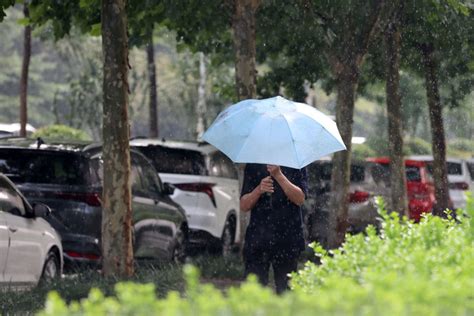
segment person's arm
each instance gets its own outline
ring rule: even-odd
[[[270,165],[266,166],[268,171],[271,175],[278,183],[282,189],[289,200],[295,204],[299,206],[303,205],[305,198],[305,194],[303,190],[299,187],[291,182],[282,172],[279,166]]]
[[[258,186],[254,188],[251,192],[243,195],[240,200],[240,210],[244,212],[248,212],[255,206],[259,199],[261,195],[267,192],[272,193],[274,192],[273,181],[269,175],[268,177],[263,178]]]

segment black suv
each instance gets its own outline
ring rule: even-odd
[[[26,139],[5,139],[0,142],[0,171],[11,179],[30,202],[43,202],[52,208],[52,214],[46,218],[61,236],[64,252],[65,268],[80,266],[99,266],[101,255],[100,245],[102,208],[101,203],[103,169],[102,168],[102,149],[99,144],[83,143],[44,143]],[[185,252],[188,236],[188,225],[182,208],[170,199],[173,189],[167,185],[163,185],[155,169],[145,156],[135,150],[131,150],[131,173],[134,255],[136,259],[143,259],[165,261],[182,261],[185,257]]]

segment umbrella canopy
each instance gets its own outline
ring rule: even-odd
[[[291,101],[279,96],[260,100],[251,99],[242,101],[231,106],[219,114],[215,121],[203,135],[203,139],[220,150],[236,163],[252,163],[271,164],[299,169],[324,156],[334,152],[346,149],[338,130],[335,122],[325,114],[308,105]]]

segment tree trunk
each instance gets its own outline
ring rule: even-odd
[[[341,136],[348,150],[335,153],[332,160],[333,165],[331,181],[330,216],[329,222],[331,229],[328,238],[328,248],[336,248],[342,244],[348,227],[348,193],[350,181],[351,146],[354,103],[355,96],[358,78],[358,72],[356,68],[348,67],[341,65],[343,69],[342,73],[338,76],[337,81],[336,121]]]
[[[207,111],[206,100],[206,87],[207,73],[206,58],[203,52],[199,53],[200,58],[199,67],[199,75],[198,100],[196,110],[197,119],[196,130],[196,136],[197,140],[200,140],[205,131],[206,126],[206,122],[205,115]]]
[[[102,259],[103,275],[108,276],[128,277],[133,275],[133,259],[131,222],[132,218],[131,205],[129,137],[128,108],[128,53],[127,20],[125,8],[125,0],[102,0],[102,41],[104,68],[104,74],[103,89],[104,93],[103,116],[103,155],[104,167],[102,231]]]
[[[390,210],[396,212],[401,216],[408,216],[408,206],[406,184],[406,178],[403,151],[402,123],[399,68],[400,68],[400,38],[401,36],[397,18],[387,26],[385,33],[386,55],[386,91],[388,123],[388,133],[390,161],[391,201],[389,201]]]
[[[238,99],[242,100],[256,97],[256,25],[255,16],[260,0],[235,0],[235,10],[232,23],[234,48],[235,54],[236,86]]]
[[[31,56],[31,25],[26,25],[24,32],[24,48],[23,55],[22,68],[20,82],[20,137],[26,137],[27,133],[26,134],[27,114],[27,95],[28,87],[29,67]],[[29,18],[29,13],[28,4],[26,1],[24,4],[24,10],[23,8],[25,18]]]
[[[158,121],[158,107],[157,92],[156,69],[153,38],[153,31],[150,31],[149,42],[147,46],[147,57],[148,65],[149,85],[150,90],[149,109],[149,137],[154,138],[158,138],[159,134]]]
[[[232,22],[234,51],[235,53],[235,67],[236,89],[238,100],[242,100],[256,98],[256,77],[257,73],[256,68],[256,12],[261,0],[235,0],[234,16]],[[250,218],[249,213],[240,212],[240,220],[241,235],[240,242],[242,247],[245,239],[245,234]],[[242,177],[243,173],[239,173],[239,185],[241,186],[243,181]]]
[[[433,210],[433,215],[444,216],[444,211],[450,207],[450,202],[447,176],[446,155],[446,145],[444,127],[442,115],[442,109],[439,92],[437,72],[437,63],[434,56],[434,47],[431,45],[422,45],[421,50],[424,64],[425,80],[431,128],[433,160],[433,174],[435,189],[436,204]]]

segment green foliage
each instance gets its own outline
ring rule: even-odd
[[[87,270],[83,271],[77,271],[73,274],[67,274],[65,277],[50,284],[45,284],[29,290],[19,291],[0,291],[0,315],[31,315],[36,313],[45,307],[46,298],[49,292],[53,290],[55,291],[68,302],[73,301],[78,301],[87,297],[92,288],[98,289],[106,295],[112,295],[114,292],[114,287],[117,282],[116,278],[108,279],[104,278],[98,271]],[[181,266],[173,265],[163,265],[159,267],[151,265],[137,265],[135,276],[129,280],[138,283],[148,283],[153,282],[156,286],[156,295],[164,298],[169,291],[173,291],[184,292],[184,280]]]
[[[84,141],[91,140],[90,136],[85,133],[84,131],[76,129],[63,125],[50,125],[52,126],[47,126],[39,129],[33,133],[32,138],[40,137],[45,139],[54,140],[77,140]]]
[[[474,140],[470,139],[461,138],[457,138],[449,141],[448,146],[455,150],[456,150],[469,152],[474,153]]]
[[[365,144],[354,144],[352,147],[352,158],[355,160],[363,160],[366,158],[375,156],[375,151],[369,146]]]
[[[459,213],[457,221],[451,218],[445,219],[428,215],[418,224],[399,219],[396,214],[388,214],[381,209],[384,220],[380,234],[371,226],[365,234],[347,236],[345,244],[339,249],[328,253],[321,246],[313,245],[314,250],[320,258],[320,266],[308,261],[303,269],[293,275],[292,284],[293,290],[279,297],[271,289],[261,287],[253,276],[238,288],[230,288],[224,294],[209,284],[199,284],[199,270],[191,266],[185,266],[186,294],[182,296],[178,291],[171,291],[163,298],[156,298],[156,286],[152,284],[117,283],[114,296],[108,296],[98,289],[91,290],[87,299],[67,304],[56,291],[49,293],[45,308],[40,315],[228,315],[423,315],[466,315],[474,313],[474,303],[472,299],[472,285],[474,281],[474,255],[472,225],[474,214],[474,206],[471,199],[466,214]],[[383,209],[383,203],[379,199],[379,204]]]
[[[379,236],[373,227],[368,228],[365,235],[346,236],[346,241],[342,248],[327,254],[320,246],[312,245],[322,261],[319,267],[309,261],[303,269],[293,276],[292,285],[295,290],[325,296],[328,300],[327,304],[339,304],[341,308],[350,307],[349,311],[372,311],[368,314],[388,314],[392,315],[411,314],[432,315],[437,314],[464,315],[474,312],[474,305],[472,299],[472,285],[474,281],[474,255],[472,227],[472,218],[474,211],[471,201],[466,214],[458,213],[458,221],[451,218],[445,219],[428,215],[418,224],[399,219],[395,212],[389,215],[381,209],[384,220]]]
[[[9,8],[9,7],[14,5],[15,1],[16,0],[0,0],[0,21],[1,23],[6,15],[5,10]]]
[[[410,138],[405,141],[405,146],[407,150],[407,154],[416,155],[427,155],[431,154],[431,144],[424,140],[420,138]]]

